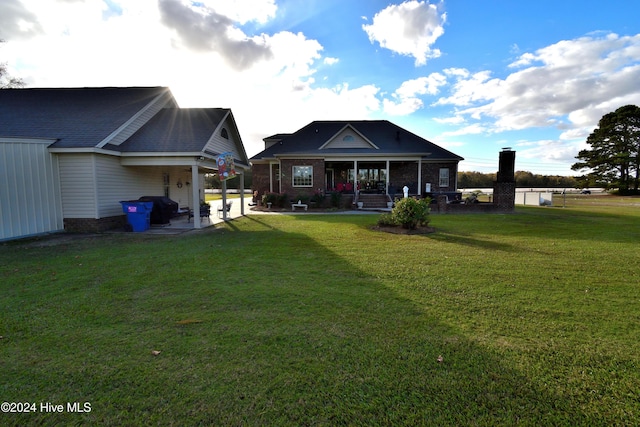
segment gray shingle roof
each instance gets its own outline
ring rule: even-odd
[[[201,152],[215,130],[228,113],[230,109],[218,108],[196,108],[192,109],[186,108],[182,109],[168,108],[162,110],[118,148],[123,152]]]
[[[48,138],[59,140],[51,146],[59,148],[95,147],[150,102],[168,89],[163,87],[130,87],[126,88],[63,88],[7,89],[0,90],[0,136],[7,137]]]
[[[452,160],[459,161],[463,158],[441,147],[386,120],[375,120],[371,121],[314,121],[292,134],[278,134],[273,136],[283,137],[281,143],[275,144],[254,156],[251,160],[258,160],[272,158],[285,155],[291,156],[320,155],[352,155],[359,156],[374,155],[378,156],[383,155],[421,154],[429,159],[440,160]],[[348,124],[377,147],[365,148],[320,148]]]

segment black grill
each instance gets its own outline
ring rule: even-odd
[[[170,223],[170,219],[176,215],[178,210],[178,204],[169,198],[162,196],[144,196],[139,199],[139,201],[153,202],[153,208],[150,217],[150,224],[166,224]]]

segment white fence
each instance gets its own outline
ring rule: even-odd
[[[553,192],[541,192],[535,191],[519,192],[517,191],[515,195],[515,205],[536,206],[552,206]]]

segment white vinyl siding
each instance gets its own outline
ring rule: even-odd
[[[340,132],[332,139],[323,145],[320,149],[332,149],[336,148],[343,149],[358,149],[362,148],[367,149],[378,149],[376,147],[357,133],[351,126],[348,126]]]
[[[65,218],[97,218],[96,199],[95,172],[93,165],[93,154],[66,154],[64,155],[59,155],[60,183],[61,187],[63,212]]]
[[[127,200],[136,200],[143,196],[164,196],[163,179],[163,169],[156,167],[125,167],[120,165],[120,159],[116,157],[98,155],[95,157],[97,192],[97,203],[98,217],[103,218],[122,214],[120,201]]]
[[[207,143],[203,151],[209,151],[217,154],[227,152],[231,152],[236,160],[244,158],[239,147],[242,147],[241,141],[237,140],[236,137],[235,132],[229,132],[229,129],[233,129],[234,126],[228,115],[221,125],[211,137]],[[226,128],[228,138],[222,137],[222,130]]]
[[[62,210],[60,199],[60,189],[58,177],[58,166],[56,157],[48,152],[47,147],[52,141],[41,140],[19,141],[0,141],[0,210],[0,240],[2,240],[63,230]]]

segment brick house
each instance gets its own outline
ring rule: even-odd
[[[331,193],[337,192],[357,198],[366,194],[382,194],[391,199],[402,194],[404,186],[408,187],[410,195],[419,196],[456,193],[458,164],[463,158],[386,120],[368,121],[315,121],[291,134],[275,134],[264,139],[265,149],[250,159],[252,167],[253,190],[261,195],[268,192],[286,194],[293,199],[310,196],[315,192]]]

